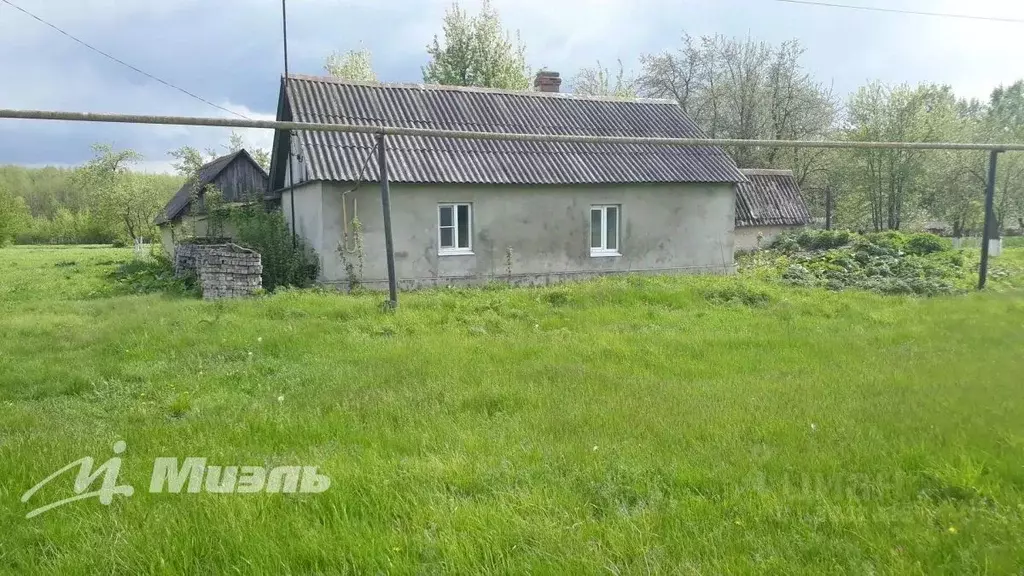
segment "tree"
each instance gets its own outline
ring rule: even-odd
[[[28,226],[30,219],[28,208],[23,198],[15,195],[0,182],[0,248],[13,240],[15,236]]]
[[[172,165],[177,173],[185,178],[189,178],[198,173],[198,169],[203,165],[215,159],[220,155],[216,148],[208,148],[205,154],[194,147],[185,145],[167,153],[176,160]],[[248,146],[242,134],[232,130],[228,143],[221,146],[230,154],[245,149],[264,170],[269,170],[270,158],[270,152],[263,148]]]
[[[1019,81],[1008,87],[1001,86],[993,91],[989,104],[988,113],[983,125],[988,140],[997,143],[1019,142],[1024,140],[1024,81]],[[1024,161],[1019,154],[1002,154],[997,165],[997,180],[995,204],[996,219],[999,229],[1004,228],[1008,220],[1013,221],[1024,230]]]
[[[839,105],[830,88],[816,81],[801,65],[804,50],[796,40],[776,45],[746,39],[711,36],[698,39],[684,34],[682,46],[675,51],[643,56],[641,60],[642,72],[636,83],[641,95],[675,99],[689,116],[712,138],[819,140],[831,137],[838,121]],[[826,156],[823,150],[773,148],[766,149],[740,148],[729,151],[743,168],[788,168],[794,170],[798,182],[803,185],[820,170]]]
[[[619,60],[617,73],[612,84],[612,76],[607,67],[603,67],[599,60],[594,68],[586,67],[580,70],[573,79],[573,93],[578,95],[595,96],[603,96],[623,98],[636,98],[637,92],[634,79],[625,78],[624,68],[621,60]]]
[[[88,190],[91,213],[112,230],[117,230],[119,236],[131,239],[152,236],[152,221],[166,200],[159,188],[147,185],[146,180],[130,170],[143,157],[133,150],[115,151],[112,146],[104,144],[93,144],[94,158],[77,173],[77,181]]]
[[[234,153],[244,149],[249,153],[259,166],[265,170],[269,170],[270,162],[270,152],[265,149],[260,147],[248,146],[242,135],[232,130],[227,147],[229,153]]]
[[[484,0],[479,15],[471,16],[455,2],[446,12],[443,22],[443,42],[435,35],[432,44],[426,48],[431,60],[423,69],[424,82],[446,85],[487,87],[514,90],[527,90],[530,86],[530,70],[525,57],[525,49],[517,31],[514,39],[503,30],[498,13],[488,0]]]
[[[177,173],[187,179],[192,177],[197,174],[200,167],[208,162],[201,151],[193,147],[185,145],[167,153],[177,161],[171,164]]]
[[[357,50],[352,50],[342,53],[337,51],[328,56],[325,62],[324,69],[331,76],[341,79],[350,81],[377,82],[377,77],[373,70],[371,54],[366,48]]]

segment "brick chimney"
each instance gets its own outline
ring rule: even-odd
[[[542,70],[537,72],[534,83],[534,87],[536,91],[557,93],[559,90],[561,82],[560,75],[558,72]]]

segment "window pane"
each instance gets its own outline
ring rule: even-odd
[[[618,216],[618,212],[617,207],[606,207],[607,221],[607,237],[606,248],[610,250],[617,250]]]
[[[602,210],[598,208],[592,209],[591,216],[591,229],[592,235],[591,244],[591,248],[602,248],[601,229],[601,218]]]
[[[441,206],[439,210],[440,220],[440,226],[444,227],[448,227],[453,226],[453,206]]]
[[[454,228],[441,228],[440,232],[441,242],[441,248],[454,248]]]
[[[469,205],[458,205],[457,209],[458,245],[459,248],[469,248],[471,235],[470,228],[470,209]]]

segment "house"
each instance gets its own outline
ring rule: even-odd
[[[802,196],[796,179],[791,171],[783,170],[744,169],[742,172],[748,180],[738,184],[736,196],[735,247],[736,251],[745,251],[754,250],[770,242],[782,232],[806,226],[811,222],[811,215]]]
[[[386,138],[396,273],[402,288],[508,279],[520,283],[542,283],[617,272],[678,273],[728,273],[734,271],[734,184],[746,180],[726,152],[714,147],[558,143],[392,136]],[[703,133],[673,100],[586,98],[558,93],[558,74],[541,72],[534,93],[475,88],[348,82],[330,78],[291,75],[280,93],[277,120],[512,133],[658,137],[704,137]],[[386,287],[386,253],[374,134],[278,130],[272,156],[270,202],[279,202],[287,220],[321,257],[321,282],[341,285],[355,281],[370,287]]]
[[[165,250],[169,255],[173,255],[175,242],[186,236],[201,236],[207,234],[207,223],[201,209],[193,210],[192,201],[192,190],[198,190],[198,199],[201,205],[205,199],[205,191],[209,185],[219,189],[224,201],[230,203],[242,202],[251,198],[258,199],[266,195],[269,182],[269,175],[252,157],[246,150],[242,149],[234,153],[219,157],[200,167],[195,178],[188,179],[153,221],[161,231],[161,240]],[[196,217],[188,219],[186,224],[186,217],[192,215]]]

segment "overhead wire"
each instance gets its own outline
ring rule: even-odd
[[[92,51],[105,57],[135,72],[197,100],[222,111],[232,114],[241,118],[249,120],[248,116],[214,103],[192,92],[147,72],[88,43],[54,24],[8,0],[0,0],[1,2],[30,17]]]
[[[950,13],[922,11],[846,4],[813,0],[774,0],[775,2],[802,5],[835,8],[885,13],[963,19],[1008,23],[1024,24],[1024,19],[1005,17],[986,16]]]

